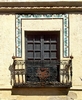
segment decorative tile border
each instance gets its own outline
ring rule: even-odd
[[[27,15],[23,14],[16,14],[16,56],[18,57],[22,57],[22,19],[39,19],[37,18],[44,19],[52,19],[50,18],[58,19],[62,19],[63,21],[62,20],[63,24],[62,23],[63,27],[63,44],[64,42],[63,47],[63,57],[68,57],[69,55],[69,34],[68,29],[69,31],[68,26],[68,22],[69,18],[68,20],[68,14],[25,14]]]

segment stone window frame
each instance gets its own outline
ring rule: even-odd
[[[15,35],[16,39],[15,37],[16,43],[15,42],[16,46],[15,44],[16,52],[15,56],[18,57],[22,57],[22,20],[25,19],[36,19],[34,18],[39,19],[53,19],[51,18],[58,19],[62,19],[63,25],[62,23],[63,31],[62,29],[63,33],[62,31],[63,35],[63,40],[62,38],[63,42],[62,41],[63,45],[63,53],[62,53],[64,58],[68,58],[69,56],[69,26],[68,28],[69,24],[69,14],[16,14],[16,21],[15,19],[16,24],[15,27],[16,31]]]

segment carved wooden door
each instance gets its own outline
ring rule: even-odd
[[[25,42],[26,60],[26,81],[28,85],[29,83],[29,86],[37,87],[37,86],[41,87],[39,86],[47,86],[48,88],[49,84],[52,84],[53,86],[54,82],[59,81],[59,65],[55,64],[59,59],[60,58],[59,55],[60,57],[60,52],[59,47],[60,49],[59,33],[57,32],[58,33],[47,31],[42,32],[40,31],[35,31],[33,32],[26,32],[25,36],[26,40]]]

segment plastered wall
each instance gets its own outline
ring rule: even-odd
[[[73,56],[74,56],[73,63],[73,85],[82,86],[82,79],[81,81],[82,77],[82,72],[81,71],[82,67],[81,69],[82,63],[82,35],[81,37],[82,29],[81,31],[82,23],[81,25],[82,21],[82,14],[70,14],[69,21],[69,25],[70,29],[69,27],[70,35],[70,51]]]
[[[40,93],[38,96],[37,94],[36,89],[31,90],[27,91],[29,89],[21,89],[20,91],[20,88],[14,91],[13,89],[12,91],[11,80],[11,71],[10,73],[12,62],[13,64],[12,56],[15,55],[15,15],[13,14],[0,14],[0,99],[3,100],[35,100],[71,100],[72,97],[72,100],[82,100],[82,68],[82,14],[80,13],[72,13],[74,14],[69,14],[69,27],[70,47],[70,54],[72,54],[74,58],[73,59],[73,65],[72,63],[73,71],[73,77],[72,81],[73,85],[71,89],[65,94],[64,93],[67,91],[67,90],[64,91],[60,89],[59,91],[58,89],[59,94],[61,94],[61,95],[56,95],[57,89],[48,89],[43,91],[42,89],[39,89],[39,93]],[[34,91],[35,95],[29,94],[29,91],[32,92]],[[50,92],[52,94],[47,94]],[[15,95],[16,93],[17,91],[17,95]],[[41,93],[43,94],[41,95],[40,95]],[[25,92],[26,94],[23,93]],[[25,23],[24,21],[23,23]],[[63,93],[62,95],[61,93]]]
[[[5,88],[10,87],[10,80],[11,78],[9,69],[11,64],[12,64],[12,56],[15,52],[15,15],[13,15],[5,14],[7,15],[3,14],[1,15],[0,16],[0,88]]]

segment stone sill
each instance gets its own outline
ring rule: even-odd
[[[70,90],[81,91],[82,91],[82,86],[74,86],[70,88]]]

